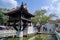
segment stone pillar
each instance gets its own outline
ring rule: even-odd
[[[23,31],[23,36],[26,36],[27,38],[28,28],[27,26]]]
[[[26,36],[27,38],[28,30],[28,24],[27,20],[24,24],[23,29],[23,36]]]

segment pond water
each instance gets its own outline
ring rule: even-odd
[[[28,38],[25,37],[23,38],[7,38],[7,40],[57,40],[57,39],[56,35],[52,35],[44,34],[37,34],[31,38],[26,37]]]
[[[56,35],[52,35],[44,34],[38,34],[35,38],[34,40],[57,40],[57,39]]]
[[[54,40],[58,40],[56,36],[57,35],[53,35],[43,34],[36,34],[35,36],[30,39],[29,40]],[[22,40],[27,40],[29,39],[25,38]]]

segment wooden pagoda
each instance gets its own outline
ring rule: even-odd
[[[31,24],[31,17],[34,17],[34,15],[30,14],[27,9],[26,5],[22,3],[20,7],[18,7],[15,9],[9,12],[3,14],[9,16],[9,20],[7,22],[7,26],[13,26],[15,30],[18,30],[16,31],[21,30],[23,31],[25,27],[27,27],[30,22]]]

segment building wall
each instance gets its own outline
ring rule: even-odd
[[[28,34],[35,33],[37,32],[37,28],[35,26],[34,28],[32,23],[31,26],[28,26]]]
[[[58,31],[60,31],[60,23],[58,23]]]
[[[28,34],[34,33],[34,29],[33,26],[34,25],[28,27]]]
[[[53,33],[55,30],[55,25],[53,24],[48,23],[46,24],[45,24],[47,28],[48,32],[49,33]],[[51,28],[51,32],[50,30]]]
[[[26,27],[23,32],[23,35],[27,35],[28,33],[28,27]]]
[[[49,33],[53,33],[55,30],[55,25],[53,24],[47,23],[41,27],[41,32]],[[43,31],[43,27],[47,28],[47,31]],[[51,30],[51,31],[50,32],[50,30]]]
[[[31,26],[27,26],[24,30],[23,32],[22,30],[18,36],[20,37],[24,37],[22,36],[25,35],[35,33],[37,32],[37,28],[35,27],[33,27],[32,23]]]
[[[23,37],[23,32],[22,30],[18,36],[20,37]]]
[[[23,32],[24,35],[35,33],[37,32],[35,26],[34,28],[32,23],[31,26],[27,26]]]

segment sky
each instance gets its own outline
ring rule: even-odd
[[[16,8],[16,7],[21,5],[22,2],[28,4],[26,5],[29,11],[29,12],[33,14],[36,10],[46,9],[47,11],[46,15],[48,15],[52,13],[55,13],[60,19],[60,0],[0,0],[0,8],[10,8],[8,9]]]

